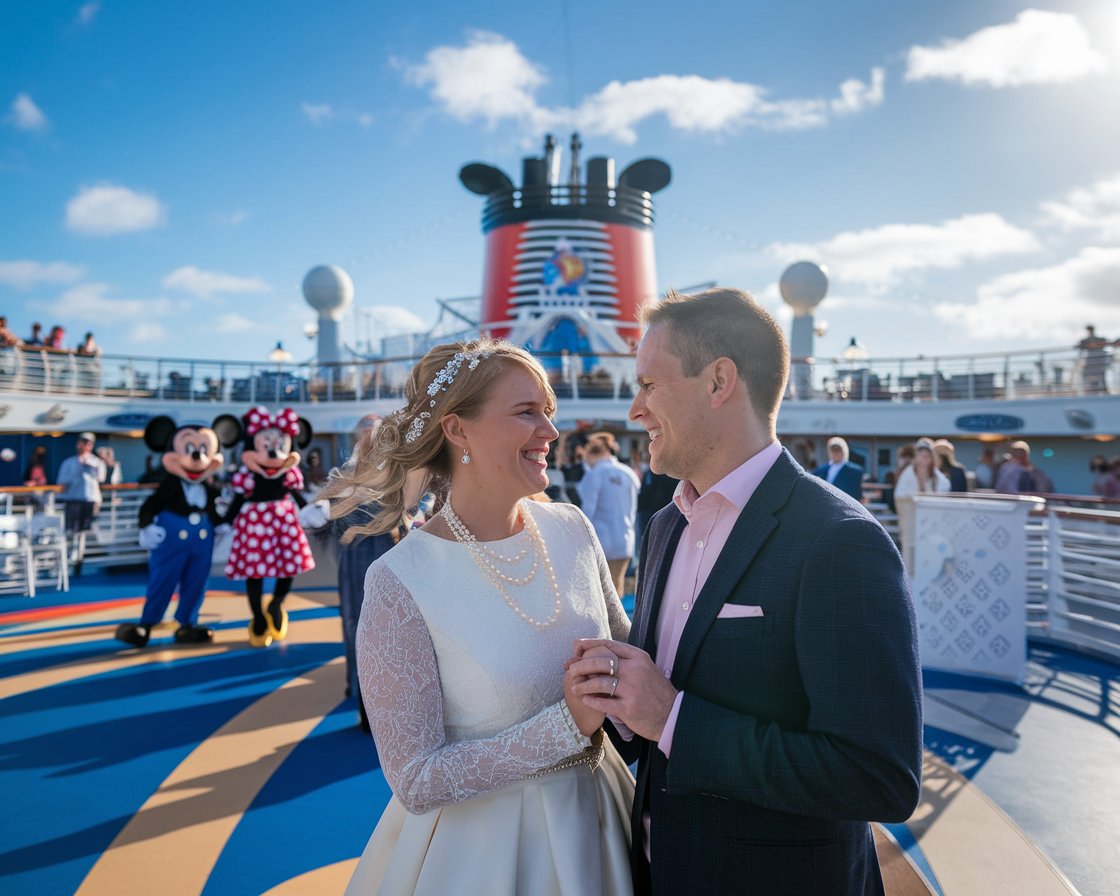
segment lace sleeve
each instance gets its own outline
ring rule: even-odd
[[[378,563],[370,568],[357,635],[357,650],[360,686],[384,772],[396,796],[408,811],[417,814],[500,789],[583,750],[592,742],[580,733],[563,699],[527,720],[486,739],[448,743],[444,731],[442,693],[434,647],[427,626],[410,593],[386,565]]]

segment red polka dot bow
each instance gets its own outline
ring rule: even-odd
[[[273,417],[264,406],[258,406],[250,411],[245,417],[247,434],[251,436],[265,429],[276,428],[294,438],[299,437],[299,418],[296,412],[290,408],[283,409]]]

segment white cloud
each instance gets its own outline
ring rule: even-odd
[[[1042,209],[1048,219],[1067,231],[1084,230],[1091,231],[1101,239],[1120,242],[1120,173],[1097,182],[1089,187],[1072,190],[1062,201],[1050,201],[1042,203]]]
[[[175,305],[167,298],[147,299],[117,299],[104,295],[111,288],[106,283],[88,283],[76,286],[63,293],[48,309],[60,320],[84,320],[93,322],[134,318],[149,319],[168,315],[175,310]]]
[[[1103,56],[1092,48],[1087,32],[1077,18],[1070,14],[1029,9],[1020,13],[1013,22],[982,29],[960,40],[948,39],[937,47],[912,46],[908,52],[905,80],[914,81],[938,78],[959,81],[966,85],[985,85],[998,88],[1047,83],[1062,83],[1105,71],[1108,66]]]
[[[255,330],[260,322],[255,322],[241,315],[234,313],[228,313],[219,316],[216,322],[216,329],[218,333],[232,334],[248,332]]]
[[[304,102],[301,105],[301,110],[306,118],[314,125],[320,126],[331,120],[335,114],[331,104],[315,104]]]
[[[247,210],[241,209],[237,209],[230,212],[217,215],[217,221],[219,225],[227,227],[236,227],[247,221],[252,214]]]
[[[1085,324],[1093,323],[1103,334],[1120,333],[1120,247],[1087,247],[1076,256],[1049,268],[1025,270],[1002,275],[981,286],[975,303],[940,303],[933,308],[936,316],[953,324],[962,335],[980,339],[998,339],[1013,340],[1046,338],[1054,343],[1075,342],[1082,337]]]
[[[375,342],[383,338],[426,331],[430,326],[409,309],[399,306],[372,306],[370,307],[355,308],[355,323],[358,331],[355,335],[363,341],[369,336]]]
[[[422,65],[404,66],[406,81],[419,86],[430,86],[430,95],[452,116],[463,121],[482,119],[492,126],[502,119],[530,117],[538,107],[532,93],[547,81],[542,72],[524,57],[513,42],[497,34],[478,31],[470,34],[465,47],[442,46],[429,50]]]
[[[127,339],[131,342],[139,344],[159,343],[169,338],[169,331],[161,324],[150,321],[136,322],[129,330]]]
[[[262,294],[272,292],[271,286],[260,277],[243,277],[220,272],[203,270],[193,266],[185,266],[176,269],[163,278],[162,283],[163,288],[186,292],[202,298],[210,298],[216,294]]]
[[[78,14],[78,23],[81,25],[87,25],[91,24],[98,14],[101,6],[100,0],[91,0],[80,7]]]
[[[508,120],[536,132],[573,127],[590,136],[604,135],[629,144],[637,140],[636,125],[659,114],[676,130],[692,133],[722,133],[748,126],[778,131],[826,125],[831,114],[849,114],[880,104],[883,99],[884,70],[873,68],[869,85],[853,78],[840,85],[838,98],[829,101],[821,98],[769,99],[765,88],[750,83],[688,75],[665,74],[623,82],[614,80],[584,99],[576,108],[540,106],[535,92],[547,82],[544,72],[523,55],[515,43],[500,35],[474,31],[463,46],[440,46],[429,51],[421,65],[409,65],[393,60],[403,70],[406,81],[429,90],[429,95],[449,116],[464,122],[480,121],[491,127]]]
[[[20,92],[12,102],[7,120],[11,122],[14,127],[20,130],[40,132],[47,130],[49,123],[44,113],[28,95]]]
[[[839,280],[860,283],[880,289],[893,285],[907,272],[929,268],[942,269],[955,268],[967,261],[989,258],[997,255],[1031,252],[1039,249],[1039,243],[1032,233],[1009,224],[998,214],[985,213],[962,216],[937,225],[919,224],[890,224],[868,230],[844,232],[817,244],[772,243],[768,251],[786,262],[808,257],[827,263],[832,276]]]
[[[301,111],[310,123],[318,127],[323,126],[332,121],[339,120],[347,120],[355,122],[363,127],[370,127],[374,120],[371,114],[343,107],[336,107],[328,103],[315,104],[306,102],[301,102]]]
[[[102,236],[147,230],[162,225],[166,214],[163,206],[155,196],[135,192],[125,187],[108,184],[94,186],[83,186],[75,196],[68,202],[66,210],[66,225],[69,230],[85,235]]]
[[[870,84],[865,84],[857,79],[846,79],[839,87],[840,96],[830,102],[830,109],[837,115],[853,114],[881,104],[884,98],[885,70],[880,67],[873,67]]]
[[[68,283],[79,279],[84,273],[83,267],[65,262],[53,262],[45,263],[27,260],[18,260],[14,261],[0,261],[0,283],[19,289],[28,289],[42,283]]]
[[[664,114],[672,127],[687,132],[720,132],[739,126],[752,111],[758,111],[762,103],[762,90],[754,85],[734,82],[727,79],[710,80],[697,76],[662,75],[628,82],[612,82],[584,101],[575,114],[575,126],[589,135],[610,135],[625,143],[634,143],[637,138],[633,125],[657,114]]]

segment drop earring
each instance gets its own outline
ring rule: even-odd
[[[472,461],[469,453],[469,449],[464,448],[463,454],[461,458],[461,464],[468,464]]]

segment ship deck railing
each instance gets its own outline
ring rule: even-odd
[[[1026,624],[1029,637],[1050,640],[1120,661],[1120,501],[1075,495],[1039,495],[1040,500],[1026,520]],[[70,543],[70,560],[77,568],[90,569],[145,564],[148,555],[138,544],[140,506],[156,485],[121,484],[103,486],[104,501],[91,529]],[[59,486],[0,489],[0,514],[27,514],[29,534],[43,530],[29,521],[41,515],[62,516],[55,499]],[[867,507],[897,540],[897,519],[886,503],[876,500],[879,494],[872,482],[867,492]],[[1003,497],[986,490],[954,495],[957,499],[981,498],[988,501]],[[20,572],[13,560],[9,569],[0,568],[0,593],[6,580]]]
[[[26,347],[0,349],[0,392],[205,403],[278,403],[293,404],[402,399],[409,374],[418,357],[400,357],[326,364],[254,362],[116,355],[85,356],[65,351]],[[1120,394],[1120,366],[1108,348],[1088,353],[1072,347],[1011,352],[931,357],[880,358],[854,362],[850,359],[793,358],[787,400],[904,403],[1025,399]],[[535,353],[548,372],[559,399],[628,399],[635,393],[635,356],[628,354],[581,353]]]

